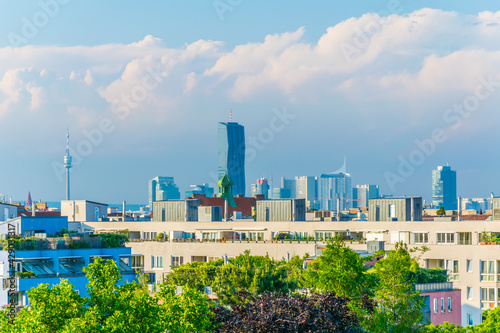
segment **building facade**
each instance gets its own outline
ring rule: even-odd
[[[175,199],[180,199],[180,192],[178,187],[175,183],[173,177],[156,177],[148,182],[149,188],[149,203],[150,209],[152,209],[154,201],[159,201]]]
[[[214,195],[214,188],[210,187],[209,184],[205,183],[201,185],[191,185],[189,190],[185,191],[185,198],[187,198],[191,197],[196,194],[199,195],[204,195],[208,197],[210,197]]]
[[[423,201],[421,197],[387,197],[389,198],[369,199],[368,220],[371,221],[422,221]]]
[[[259,195],[264,195],[264,199],[268,199],[268,198],[270,187],[266,178],[260,178],[262,179],[257,179],[256,184],[252,184],[251,187],[251,194],[252,196]]]
[[[453,288],[461,290],[461,326],[481,323],[482,311],[500,305],[500,256],[499,245],[481,245],[481,237],[484,232],[500,235],[500,224],[496,221],[464,221],[460,222],[410,221],[311,221],[304,222],[292,221],[260,221],[237,220],[225,222],[179,222],[175,223],[155,222],[94,222],[82,223],[82,228],[89,231],[106,230],[129,230],[132,239],[128,244],[132,249],[132,253],[139,253],[143,256],[144,268],[146,272],[155,274],[157,281],[170,271],[170,265],[198,261],[207,261],[236,256],[249,249],[253,255],[267,255],[278,260],[296,255],[314,254],[321,245],[323,248],[326,240],[339,235],[354,242],[346,242],[353,250],[367,251],[366,241],[376,240],[384,243],[385,250],[392,250],[397,242],[403,241],[411,247],[426,245],[430,250],[422,254],[420,261],[421,267],[446,269]],[[166,242],[147,241],[160,232],[170,236]],[[293,240],[275,242],[274,238],[281,234],[288,234]],[[163,267],[159,267],[151,264],[162,256]],[[454,302],[451,313],[455,313],[458,309]],[[444,313],[439,312],[440,316],[448,315],[447,307]],[[439,296],[439,305],[443,296]]]
[[[320,183],[321,195],[319,199],[320,203],[320,210],[332,210],[337,211],[338,200],[340,202],[340,210],[344,210],[348,208],[349,203],[349,199],[352,199],[352,194],[351,178],[349,174],[345,173],[338,173],[334,174],[322,174],[320,178]]]
[[[458,210],[457,202],[456,171],[452,170],[450,166],[438,166],[437,169],[432,171],[432,204],[434,208],[438,208],[443,207],[447,210]]]
[[[221,179],[226,173],[234,183],[233,194],[236,195],[245,195],[245,188],[246,184],[245,179],[245,140],[244,127],[236,122],[221,123],[221,121],[218,125],[218,179]]]
[[[107,204],[100,203],[86,200],[70,200],[68,201],[61,201],[61,216],[66,216],[68,219],[68,221],[97,221],[108,218],[107,212],[108,208]]]
[[[374,199],[379,198],[379,185],[357,185],[353,189],[352,200],[353,198],[353,208],[358,208],[363,209],[368,208],[368,204],[370,199]]]

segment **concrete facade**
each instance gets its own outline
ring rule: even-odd
[[[422,216],[423,202],[421,197],[404,197],[400,198],[392,197],[382,198],[369,200],[369,204],[368,221],[422,221]]]
[[[461,324],[466,327],[469,316],[474,324],[480,323],[482,310],[487,306],[499,304],[500,272],[500,245],[480,245],[481,233],[486,232],[500,234],[500,223],[493,221],[451,221],[445,222],[423,221],[347,221],[263,222],[245,220],[225,222],[179,222],[175,223],[155,222],[87,222],[82,225],[73,224],[74,228],[83,228],[87,231],[96,232],[129,229],[132,240],[126,245],[132,248],[132,252],[144,256],[144,271],[155,273],[159,281],[170,269],[169,264],[173,261],[178,262],[182,256],[183,262],[212,260],[225,256],[234,257],[249,249],[253,255],[269,255],[277,260],[295,255],[314,254],[318,246],[323,245],[327,239],[339,234],[353,240],[347,244],[355,250],[368,250],[364,239],[384,241],[386,250],[392,250],[396,242],[403,241],[411,247],[425,245],[431,249],[422,255],[420,263],[422,267],[432,268],[440,267],[448,270],[454,287],[461,290],[462,317]],[[176,242],[172,241],[160,242],[143,240],[153,232],[164,232],[177,238]],[[282,241],[273,242],[273,237],[280,233],[284,233],[301,238],[313,236],[315,241]],[[163,268],[151,266],[152,257],[162,256],[164,264]],[[493,294],[492,299],[480,300],[486,289],[488,298]],[[225,238],[225,242],[220,241]]]
[[[68,221],[98,221],[101,219],[108,219],[107,211],[108,205],[101,203],[85,200],[70,200],[68,201],[61,201],[61,216],[65,216],[68,217]]]

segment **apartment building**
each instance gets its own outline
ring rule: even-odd
[[[92,222],[70,223],[71,228],[94,232],[106,232],[122,230],[128,230],[131,240],[128,244],[133,253],[141,254],[134,261],[141,262],[146,272],[155,274],[157,280],[161,281],[172,265],[196,261],[208,261],[220,258],[236,256],[249,249],[253,255],[268,255],[278,260],[295,255],[315,254],[318,247],[324,245],[326,240],[339,234],[348,240],[349,246],[356,250],[367,250],[366,241],[375,240],[384,241],[386,250],[392,250],[396,242],[403,241],[411,247],[425,245],[431,250],[421,256],[420,266],[430,268],[440,267],[448,270],[453,287],[461,290],[461,325],[481,323],[481,311],[500,305],[500,245],[488,245],[481,241],[485,234],[496,236],[500,235],[500,221],[448,221],[442,222],[426,221],[268,221],[236,220],[225,222],[204,222],[198,221],[169,223],[161,222]],[[167,240],[154,240],[161,232]]]

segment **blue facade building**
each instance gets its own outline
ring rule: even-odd
[[[214,193],[214,188],[210,187],[209,188],[209,184],[205,183],[201,185],[191,185],[189,190],[185,191],[185,197],[187,198],[191,197],[195,194],[199,194],[204,195],[207,197],[212,197]]]
[[[245,140],[244,127],[236,122],[221,123],[221,121],[218,125],[218,176],[220,180],[226,173],[234,183],[233,191],[233,195],[245,195],[245,190],[246,186],[245,179]]]
[[[82,269],[93,262],[96,257],[100,257],[104,260],[114,260],[120,270],[123,279],[121,283],[137,281],[137,275],[132,265],[133,258],[130,247],[103,248],[100,237],[87,234],[73,234],[57,238],[55,233],[60,232],[62,228],[68,229],[67,217],[38,217],[21,217],[0,223],[0,233],[2,249],[0,251],[0,274],[3,282],[0,291],[0,306],[6,306],[9,302],[9,288],[17,308],[29,305],[26,291],[43,283],[51,285],[59,284],[62,279],[67,279],[74,287],[81,296],[88,296],[87,291],[88,279]],[[18,238],[12,245],[15,250],[9,258],[8,245],[8,235],[9,231],[25,239],[21,242]],[[10,269],[11,263],[14,268],[12,280]]]
[[[456,171],[452,170],[450,166],[438,166],[437,170],[432,170],[432,204],[434,208],[438,208],[443,207],[447,210],[457,210],[458,208],[457,200],[456,177]]]
[[[328,210],[337,211],[337,201],[340,200],[340,209],[343,210],[347,209],[348,205],[348,200],[352,199],[351,192],[352,192],[351,179],[350,175],[346,173],[336,173],[332,174],[322,174],[320,178],[321,191],[320,204],[320,210]]]
[[[156,177],[149,181],[149,203],[151,211],[154,203],[152,202],[159,201],[172,200],[176,200],[180,199],[180,192],[178,187],[175,183],[173,177]]]

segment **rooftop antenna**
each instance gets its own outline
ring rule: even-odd
[[[230,120],[228,121],[232,122],[232,109],[230,109]]]

